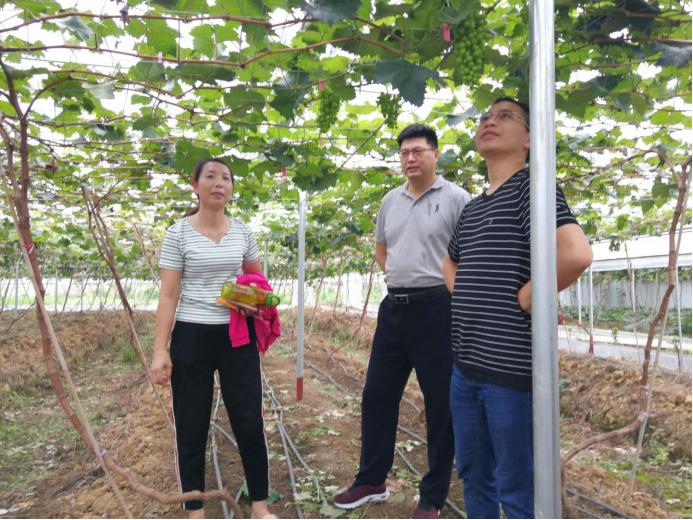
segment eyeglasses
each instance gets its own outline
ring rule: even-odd
[[[400,150],[399,154],[401,159],[406,160],[411,154],[414,158],[418,158],[422,156],[424,152],[434,150],[434,148],[415,148],[411,149]]]
[[[479,116],[478,121],[479,126],[480,126],[494,118],[498,121],[502,123],[507,122],[514,120],[520,121],[529,131],[529,126],[524,117],[520,114],[512,110],[506,109],[501,109],[494,113],[489,111],[483,113]]]

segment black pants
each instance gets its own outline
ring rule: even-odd
[[[232,349],[228,334],[228,325],[206,325],[177,321],[172,332],[171,345],[172,372],[171,381],[176,434],[177,460],[181,488],[183,492],[195,490],[205,491],[205,453],[213,399],[214,371],[218,370],[222,396],[238,446],[251,500],[257,501],[266,499],[268,495],[268,458],[262,413],[262,387],[259,355],[256,345],[254,326],[250,323],[251,344]],[[184,504],[184,510],[202,509],[202,501],[189,501]]]
[[[453,360],[450,344],[450,294],[436,287],[430,294],[419,294],[407,299],[398,297],[398,304],[392,296],[386,296],[380,306],[362,400],[362,438],[360,467],[355,483],[377,485],[384,482],[393,462],[400,401],[411,371],[413,367],[424,397],[426,414],[429,470],[423,477],[419,487],[421,500],[424,504],[442,508],[449,490],[454,452],[453,435],[449,407],[449,391]],[[397,289],[392,292],[406,292],[411,294],[422,289]]]

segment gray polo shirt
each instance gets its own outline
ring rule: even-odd
[[[463,208],[470,199],[469,193],[438,175],[433,185],[416,199],[407,191],[408,183],[389,192],[382,201],[376,224],[376,242],[387,245],[387,255],[385,277],[387,286],[391,288],[404,288],[431,287],[443,284],[442,261],[451,237]]]

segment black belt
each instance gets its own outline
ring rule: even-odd
[[[409,304],[419,299],[423,299],[432,296],[445,293],[449,295],[448,289],[446,285],[437,286],[428,288],[416,288],[408,289],[396,288],[388,289],[388,298],[392,299],[397,304]]]

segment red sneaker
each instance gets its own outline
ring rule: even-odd
[[[439,518],[440,510],[433,506],[427,509],[422,508],[420,503],[416,508],[412,516],[413,519],[435,519]]]
[[[370,485],[366,484],[358,485],[354,485],[345,491],[334,496],[332,500],[334,505],[339,508],[346,509],[353,509],[367,503],[371,502],[375,503],[387,500],[390,494],[385,483],[378,485]]]

